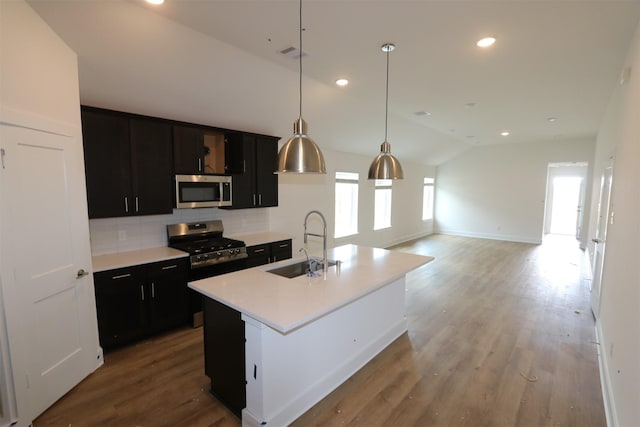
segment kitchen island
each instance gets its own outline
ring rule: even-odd
[[[407,330],[405,311],[405,277],[407,273],[431,261],[433,257],[428,257],[354,245],[347,245],[329,250],[328,258],[341,261],[338,265],[330,267],[325,278],[320,270],[318,277],[301,276],[288,278],[272,274],[269,270],[304,260],[289,260],[192,282],[188,286],[205,296],[205,359],[225,351],[223,347],[213,345],[207,337],[213,334],[229,335],[230,330],[218,321],[230,313],[238,319],[231,341],[244,346],[244,388],[246,405],[241,412],[243,426],[275,425],[281,427],[290,423],[333,390]],[[225,403],[224,389],[219,396]],[[212,377],[212,391],[217,380]]]

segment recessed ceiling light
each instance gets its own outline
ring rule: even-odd
[[[156,5],[159,5],[164,3],[164,0],[146,0],[148,3]]]
[[[502,136],[509,136],[510,134],[510,132],[506,131],[504,131],[499,134]]]
[[[552,123],[557,121],[557,118],[555,117],[551,117],[547,118],[547,121],[551,123]]]
[[[430,116],[431,114],[430,112],[424,111],[418,111],[413,113],[415,114],[413,115],[420,116]]]
[[[345,86],[349,84],[349,81],[347,79],[341,78],[342,79],[337,79],[335,83],[339,86]]]
[[[492,46],[496,41],[496,38],[492,37],[486,37],[477,41],[477,46],[480,47],[484,48]]]

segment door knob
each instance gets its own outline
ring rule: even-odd
[[[603,240],[595,238],[593,239],[592,240],[593,243],[598,244],[603,243]]]
[[[75,277],[79,279],[89,274],[89,272],[88,272],[83,269],[79,269],[77,273],[77,277]]]

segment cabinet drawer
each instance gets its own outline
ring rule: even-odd
[[[260,244],[262,245],[248,246],[247,251],[248,256],[247,261],[247,266],[248,268],[266,264],[270,263],[271,253],[271,244]]]
[[[94,273],[95,286],[109,286],[121,284],[128,284],[134,282],[144,282],[145,278],[145,270],[140,267],[126,267],[124,268],[116,269]]]
[[[271,243],[271,262],[274,262],[292,258],[292,239],[275,242]]]
[[[186,276],[188,267],[187,257],[163,261],[154,263],[149,265],[149,273],[152,278],[159,276],[165,277],[173,274],[182,275]]]

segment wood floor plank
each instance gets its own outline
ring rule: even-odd
[[[293,426],[558,426],[606,426],[599,377],[593,319],[589,307],[589,292],[581,276],[582,254],[573,238],[554,238],[542,245],[536,245],[441,235],[434,235],[396,246],[393,250],[436,256],[436,260],[410,274],[407,281],[407,309],[408,331],[343,384],[294,422]],[[208,393],[208,380],[204,373],[202,329],[183,329],[107,354],[105,364],[33,422],[36,426],[240,426],[240,421]]]

